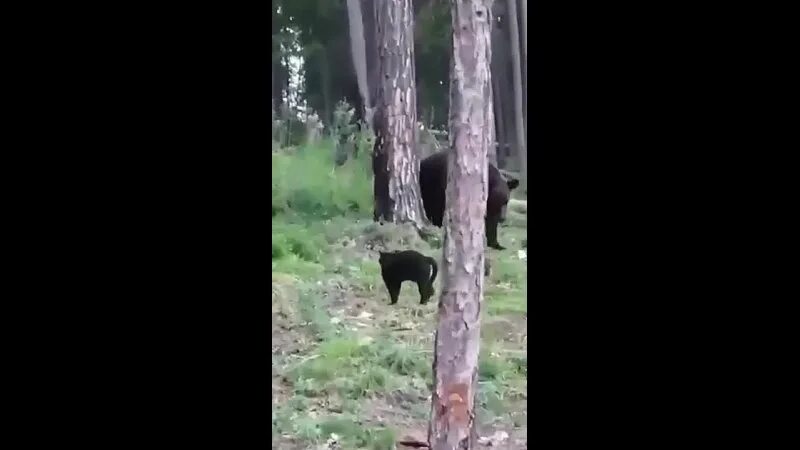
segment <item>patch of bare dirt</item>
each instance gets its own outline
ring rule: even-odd
[[[519,315],[509,315],[493,316],[485,315],[482,317],[481,330],[482,336],[491,338],[493,341],[501,343],[504,348],[512,348],[522,350],[527,350],[527,321],[526,317]]]
[[[527,430],[526,425],[520,426],[515,426],[514,422],[518,422],[519,419],[513,420],[509,418],[501,421],[495,421],[491,424],[478,424],[479,445],[486,448],[493,449],[518,450],[527,449]],[[526,416],[526,412],[521,414]],[[525,417],[525,425],[527,417]]]
[[[410,403],[394,398],[390,395],[370,399],[364,402],[362,410],[365,424],[378,427],[389,427],[397,431],[398,440],[411,440],[422,438],[424,443],[427,439],[428,416],[423,414],[419,407],[415,410]],[[418,405],[428,401],[427,397],[425,400],[416,399],[414,404]],[[406,448],[401,446],[397,448]]]

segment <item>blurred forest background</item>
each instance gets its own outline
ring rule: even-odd
[[[363,50],[369,99],[374,100],[378,73],[375,33],[374,0],[280,0],[272,2],[272,77],[273,139],[279,146],[300,145],[308,139],[333,136],[346,143],[353,131],[360,130],[365,110],[354,63],[352,34],[355,21],[349,19],[354,2],[360,7],[363,41]],[[526,2],[494,1],[493,8],[492,53],[491,69],[498,167],[513,172],[521,171],[527,125]],[[417,133],[423,159],[434,150],[445,147],[449,108],[449,68],[452,50],[450,6],[447,0],[414,0],[413,4],[414,14],[414,43],[417,102],[417,114],[421,132]],[[515,101],[522,102],[521,112],[515,111]],[[519,66],[518,77],[514,76],[515,66]]]

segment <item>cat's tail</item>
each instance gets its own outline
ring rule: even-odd
[[[432,271],[431,277],[430,281],[432,285],[435,280],[437,275],[438,269],[435,259],[428,257],[428,261],[431,263]]]

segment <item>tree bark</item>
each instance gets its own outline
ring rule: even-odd
[[[498,168],[505,168],[505,147],[507,144],[507,139],[505,135],[505,124],[502,107],[502,98],[499,86],[494,75],[497,72],[493,71],[492,76],[493,95],[492,96],[493,102],[495,130],[495,139],[497,143],[496,151],[497,165]]]
[[[349,34],[351,46],[351,55],[358,86],[359,94],[362,100],[363,109],[362,113],[366,123],[371,125],[372,118],[371,115],[372,108],[367,79],[366,48],[361,7],[359,0],[347,0],[347,4],[349,28]]]
[[[517,141],[517,151],[520,164],[521,178],[520,182],[523,190],[526,190],[527,184],[527,161],[526,144],[524,132],[522,99],[523,95],[522,91],[519,36],[520,36],[516,6],[516,0],[508,0],[508,7],[511,38],[512,73],[514,81],[514,103],[516,120],[515,125]]]
[[[453,149],[455,144],[453,131],[457,113],[457,106],[459,101],[457,97],[458,93],[455,80],[455,55],[454,51],[455,47],[451,46],[451,54],[449,73],[449,82],[448,87],[449,91],[448,98],[449,96],[448,117],[448,148]]]
[[[323,121],[328,124],[333,124],[333,112],[334,106],[331,97],[331,77],[329,63],[329,59],[327,54],[328,50],[324,47],[320,49],[320,58],[321,56],[320,66],[321,86],[323,101]]]
[[[505,156],[506,152],[505,147],[507,145],[506,128],[506,123],[507,119],[504,114],[502,103],[502,87],[499,80],[505,72],[503,64],[506,60],[504,53],[506,48],[501,45],[504,43],[503,35],[507,33],[503,30],[504,24],[502,24],[504,12],[503,2],[497,2],[493,4],[492,13],[492,29],[491,33],[492,47],[492,60],[490,64],[491,70],[493,111],[494,119],[495,138],[497,145],[495,152],[497,164],[498,168],[506,166]]]
[[[487,5],[486,15],[487,14],[486,20],[489,26],[489,46],[487,64],[486,70],[489,72],[488,81],[488,96],[486,100],[489,102],[487,122],[486,130],[488,135],[489,144],[487,156],[488,162],[497,167],[497,158],[496,125],[494,112],[493,93],[493,87],[491,73],[491,32],[493,25],[493,16],[490,1]]]
[[[528,88],[528,71],[527,48],[527,0],[521,0],[522,28],[523,61],[524,83],[524,126],[524,131],[526,139],[526,151],[527,149],[527,118],[528,110],[527,112]],[[522,185],[526,188],[527,184]]]
[[[491,104],[488,114],[489,113],[487,130],[489,142],[488,155],[488,162],[496,167],[498,166],[497,153],[496,125],[494,113],[493,94],[493,87],[490,80],[489,87],[489,95],[488,100]]]
[[[374,219],[397,223],[413,223],[419,230],[425,222],[419,184],[419,160],[416,150],[416,102],[413,41],[413,12],[411,0],[380,0],[376,2],[380,70],[381,76],[374,120],[376,138],[373,156],[375,211]]]
[[[500,130],[497,134],[501,139],[503,145],[499,152],[498,158],[503,165],[503,168],[516,169],[518,165],[514,108],[514,95],[511,56],[511,35],[506,1],[496,1],[493,6],[494,17],[492,32],[492,78],[496,108],[501,113],[497,117],[497,126]]]
[[[272,77],[272,95],[274,102],[274,108],[279,112],[283,103],[283,93],[288,87],[288,72],[282,63],[282,56],[278,54],[276,61],[273,62],[272,69],[273,76]]]
[[[521,0],[522,37],[523,53],[523,58],[525,62],[526,73],[527,75],[527,0]]]
[[[483,296],[485,213],[488,188],[488,168],[487,159],[489,143],[488,125],[491,117],[490,74],[491,49],[490,20],[491,0],[451,0],[453,32],[453,55],[451,87],[459,95],[452,95],[450,134],[454,150],[449,160],[444,229],[443,286],[439,304],[434,353],[434,381],[429,438],[431,450],[477,449],[476,404],[481,305]]]
[[[505,134],[507,142],[506,154],[507,168],[517,170],[519,166],[517,155],[517,150],[518,146],[516,134],[516,129],[514,109],[514,98],[513,77],[511,76],[512,66],[510,58],[506,61],[503,80],[498,82],[501,86],[502,106],[504,109],[504,116]]]
[[[273,112],[273,117],[274,115],[275,107],[276,106],[275,101],[275,88],[274,90],[275,82],[275,75],[274,64],[272,64],[271,71],[271,108]]]
[[[371,102],[369,107],[374,110],[379,80],[379,66],[377,45],[376,14],[374,0],[361,0],[361,4],[363,31],[365,42],[365,55],[367,71],[367,82],[369,97]]]

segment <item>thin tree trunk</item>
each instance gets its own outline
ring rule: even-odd
[[[358,87],[364,110],[362,112],[366,123],[371,126],[372,118],[372,110],[367,79],[366,58],[366,46],[364,36],[364,31],[360,0],[347,0],[347,4],[349,27],[349,34],[351,46],[351,55],[357,80]]]
[[[333,106],[331,96],[331,78],[329,64],[329,60],[326,48],[320,48],[320,55],[321,59],[320,64],[320,75],[322,87],[323,107],[323,121],[328,124],[333,124]]]
[[[505,125],[501,100],[502,97],[500,91],[499,85],[494,76],[496,72],[494,70],[492,74],[493,96],[493,104],[497,146],[496,154],[498,165],[497,167],[505,167],[505,147],[507,144],[507,139],[505,135]]]
[[[488,185],[488,157],[489,137],[487,130],[491,116],[490,75],[491,47],[490,22],[491,0],[451,0],[453,32],[453,62],[451,66],[451,90],[459,94],[452,96],[450,133],[454,151],[449,160],[446,208],[444,222],[445,233],[442,266],[443,286],[439,304],[434,353],[434,381],[429,438],[431,450],[477,449],[476,404],[481,305],[483,296],[485,213]]]
[[[449,100],[448,113],[448,131],[447,135],[448,139],[448,148],[453,149],[455,144],[454,139],[453,127],[454,127],[457,114],[458,100],[457,96],[458,92],[455,81],[455,67],[454,69],[455,61],[455,46],[451,45],[451,55],[449,73],[448,96]]]
[[[528,103],[527,105],[528,95],[528,77],[527,42],[527,0],[521,0],[522,37],[521,37],[523,52],[522,59],[524,87],[524,111],[523,109],[524,117],[524,131],[526,139],[526,145],[527,143],[527,118],[528,110],[527,112]]]
[[[510,55],[511,39],[506,1],[497,1],[493,3],[492,49],[492,68],[493,98],[496,110],[497,134],[502,145],[498,150],[498,162],[505,168],[517,167],[516,148],[514,122],[513,93],[513,79],[511,75],[512,67]]]
[[[274,114],[276,104],[275,103],[275,88],[274,90],[275,82],[275,75],[274,64],[272,64],[271,71],[271,107],[274,116]]]
[[[365,58],[367,70],[367,84],[369,97],[371,101],[370,108],[374,110],[376,99],[379,80],[379,65],[377,45],[376,17],[376,13],[374,0],[361,0],[361,7],[363,28],[363,32],[365,43]]]
[[[486,129],[488,134],[489,146],[487,150],[487,156],[488,162],[497,167],[497,157],[496,126],[494,113],[493,94],[493,86],[491,80],[491,47],[488,50],[487,68],[485,69],[489,72],[488,87],[488,96],[486,100],[490,103],[488,110],[487,125]],[[486,20],[489,26],[489,46],[491,46],[491,34],[493,23],[493,15],[491,9],[491,1],[487,5],[487,16]]]
[[[497,167],[498,163],[497,156],[497,150],[496,127],[494,112],[493,95],[493,87],[490,80],[489,87],[489,93],[488,100],[491,104],[488,113],[489,113],[487,131],[489,138],[488,158],[488,162]]]
[[[280,112],[283,101],[283,90],[287,87],[288,79],[286,72],[286,70],[281,63],[282,58],[280,55],[277,61],[273,63],[272,69],[273,75],[272,79],[273,83],[272,88],[272,93],[274,101],[275,110]]]
[[[527,159],[523,119],[521,68],[520,59],[519,30],[516,6],[516,0],[508,0],[508,7],[511,37],[511,56],[513,68],[512,73],[514,81],[514,98],[517,151],[519,159],[521,172],[521,183],[523,191],[527,189]]]
[[[505,68],[502,74],[505,82],[497,81],[501,88],[501,105],[503,109],[504,125],[507,146],[505,150],[506,162],[506,167],[515,169],[518,168],[518,159],[516,155],[517,143],[515,123],[513,82],[510,79],[511,65],[510,61],[506,61]]]
[[[497,167],[505,167],[505,148],[507,141],[505,130],[505,126],[506,119],[503,112],[502,105],[502,90],[499,81],[504,72],[501,64],[504,59],[504,48],[498,48],[504,41],[503,36],[504,32],[502,24],[503,14],[502,2],[498,2],[493,5],[492,12],[492,59],[491,63],[492,95],[494,119],[495,138],[497,145],[495,152],[497,164]]]
[[[521,0],[522,28],[522,36],[523,54],[523,58],[525,62],[526,70],[527,75],[527,0]]]
[[[375,220],[383,220],[396,223],[413,223],[419,230],[425,222],[419,184],[419,158],[416,151],[416,100],[413,41],[413,12],[411,0],[378,0],[375,5],[377,13],[377,28],[379,40],[379,53],[381,80],[374,119],[376,138],[373,156],[375,211]]]
[[[498,66],[500,70],[498,73],[498,84],[501,88],[500,96],[503,110],[504,128],[504,132],[507,143],[505,151],[506,161],[506,167],[515,169],[519,167],[516,148],[518,148],[515,125],[514,102],[513,71],[513,65],[511,61],[511,53],[510,49],[512,40],[507,11],[506,2],[503,2],[506,13],[504,17],[504,31],[501,35],[503,40],[503,44],[500,52],[502,56],[498,61]]]

